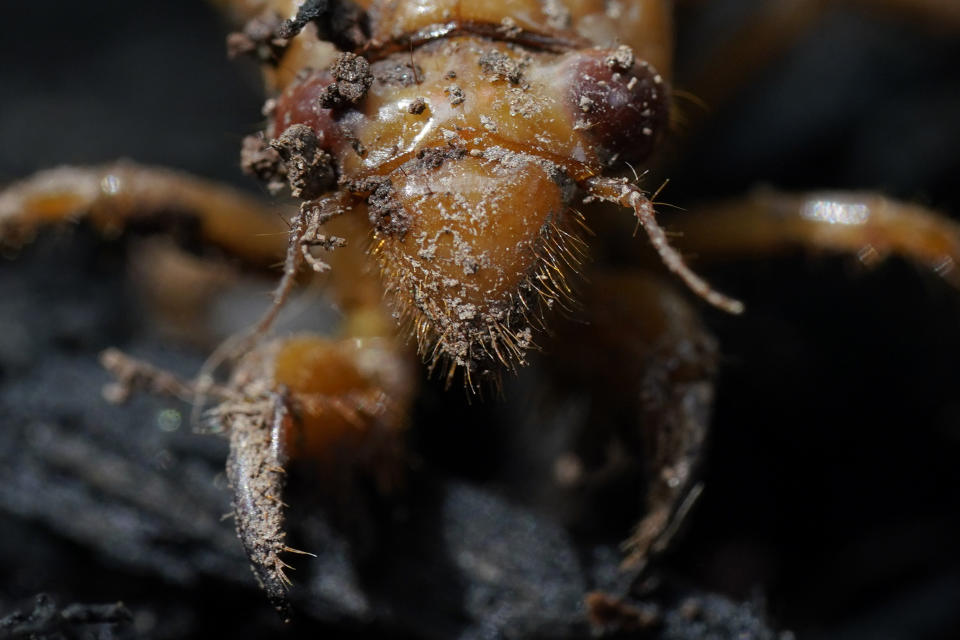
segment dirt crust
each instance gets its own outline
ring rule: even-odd
[[[401,236],[405,235],[410,225],[409,215],[397,197],[390,179],[382,176],[372,176],[358,180],[344,182],[343,187],[355,194],[361,195],[366,194],[369,211],[370,222],[380,234]]]
[[[336,183],[333,157],[320,147],[323,141],[311,127],[301,124],[294,124],[289,127],[276,139],[269,144],[285,164],[286,176],[290,186],[292,195],[297,198],[312,199],[321,195]]]
[[[334,82],[325,88],[319,99],[319,103],[322,108],[335,109],[357,103],[364,97],[374,81],[374,77],[370,69],[370,65],[366,58],[350,53],[341,53],[331,67],[331,72],[334,78]]]

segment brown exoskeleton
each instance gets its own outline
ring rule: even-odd
[[[527,360],[527,352],[544,339],[540,324],[558,327],[557,309],[580,299],[592,318],[590,354],[597,358],[582,380],[614,398],[613,383],[632,384],[631,364],[691,345],[690,371],[670,372],[672,389],[709,380],[712,350],[687,307],[640,274],[596,271],[589,285],[577,286],[573,275],[583,270],[581,227],[601,214],[580,206],[584,198],[613,201],[633,209],[668,265],[709,300],[734,311],[737,304],[716,294],[685,268],[655,224],[651,202],[635,183],[602,175],[644,162],[667,121],[670,29],[668,7],[660,2],[638,3],[635,17],[612,16],[606,4],[568,8],[529,3],[532,14],[495,5],[468,10],[457,3],[434,3],[434,13],[405,15],[401,5],[374,4],[367,14],[336,4],[247,3],[232,7],[253,22],[232,45],[261,55],[277,99],[271,106],[268,132],[247,144],[247,166],[272,182],[287,182],[305,203],[293,221],[284,283],[276,296],[279,307],[302,263],[322,272],[328,267],[312,251],[336,249],[327,259],[345,318],[342,340],[303,336],[259,344],[242,338],[223,351],[229,357],[241,356],[228,384],[217,387],[205,379],[190,387],[150,374],[149,382],[187,396],[199,389],[223,401],[215,412],[232,441],[230,473],[237,495],[238,528],[261,582],[276,601],[283,597],[282,466],[287,455],[346,457],[391,481],[390,466],[381,464],[397,446],[417,384],[404,338],[413,335],[422,357],[448,379],[461,370],[470,386]],[[274,229],[243,201],[183,177],[114,166],[102,172],[69,171],[43,176],[7,191],[2,207],[10,232],[24,232],[36,222],[81,210],[103,225],[119,224],[126,215],[173,207],[200,216],[211,240],[265,262],[277,245],[261,233]],[[767,248],[782,239],[857,250],[868,236],[875,250],[906,252],[944,269],[956,255],[953,228],[924,212],[864,199],[774,197],[707,222],[731,235],[690,233],[702,253],[738,249],[752,242]],[[676,452],[703,436],[673,429],[680,442],[662,445],[653,508],[632,542],[636,560],[668,529],[671,516],[684,508],[691,470],[674,464]],[[130,382],[147,372],[112,354],[107,363]],[[654,432],[668,424],[646,400],[642,403]],[[588,361],[574,346],[557,360],[576,364]],[[643,325],[623,331],[623,318],[644,317]],[[743,228],[763,229],[766,236],[744,238]],[[904,227],[926,231],[921,239],[898,232]],[[357,56],[339,56],[329,40]],[[271,322],[269,315],[252,335],[259,337]],[[594,374],[606,364],[613,380]],[[767,215],[780,208],[787,223]]]

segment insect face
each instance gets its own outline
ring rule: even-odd
[[[371,64],[354,54],[341,54],[329,70],[306,71],[277,99],[270,135],[278,136],[293,188],[313,198],[309,185],[322,180],[302,179],[303,166],[315,165],[319,177],[332,165],[342,188],[359,200],[353,209],[366,209],[375,259],[400,321],[410,327],[426,360],[448,364],[447,376],[463,366],[469,379],[522,363],[545,313],[555,306],[568,306],[573,291],[568,276],[579,269],[584,252],[577,216],[570,207],[585,181],[621,161],[643,162],[653,149],[668,117],[667,90],[662,76],[647,61],[637,61],[630,47],[569,49],[561,53],[525,46],[519,34],[501,35],[501,42],[480,36],[490,25],[470,22],[456,27],[466,35],[431,40],[412,51],[385,53]],[[310,157],[291,169],[288,138],[306,130]]]

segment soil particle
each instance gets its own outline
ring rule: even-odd
[[[424,111],[426,107],[426,102],[422,97],[418,97],[411,103],[408,109],[411,114],[418,115]]]
[[[287,179],[290,185],[292,195],[297,198],[314,199],[329,189],[336,182],[332,156],[321,148],[322,141],[310,126],[295,123],[289,127],[276,139],[269,144],[285,163]]]
[[[609,55],[604,60],[605,64],[613,70],[620,72],[626,72],[632,70],[635,60],[635,56],[633,50],[628,46],[624,45],[620,45]]]
[[[504,79],[513,84],[519,84],[522,79],[522,69],[523,65],[519,62],[514,60],[505,54],[495,50],[490,50],[479,57],[479,65],[484,73],[492,77],[491,80]]]
[[[261,109],[261,114],[269,120],[273,119],[275,115],[277,106],[277,102],[276,98],[268,98],[264,103]]]
[[[242,31],[229,34],[227,38],[227,53],[231,59],[244,55],[252,55],[263,63],[276,64],[288,45],[288,40],[277,35],[277,31],[281,24],[281,17],[270,9],[246,22]]]
[[[511,116],[520,116],[526,118],[530,118],[534,117],[540,113],[542,109],[536,98],[529,93],[518,87],[512,87],[507,90],[507,98],[509,105],[509,112]]]
[[[372,65],[372,72],[376,80],[380,83],[386,86],[401,87],[408,87],[419,83],[425,75],[421,66],[410,63],[398,63],[388,60],[386,60]]]
[[[465,100],[466,95],[462,88],[459,85],[453,84],[445,88],[444,92],[449,95],[449,100],[451,105],[457,105],[463,103]]]
[[[340,134],[349,144],[351,148],[358,156],[363,157],[365,156],[367,152],[366,148],[354,132],[353,126],[345,122],[340,122],[338,128]]]
[[[513,18],[509,16],[506,16],[501,19],[500,24],[497,30],[505,39],[513,39],[518,37],[522,33],[522,29],[518,26]]]
[[[322,108],[334,109],[359,102],[366,94],[373,82],[374,77],[370,69],[370,64],[364,57],[351,53],[342,53],[336,59],[330,69],[335,81],[326,87],[320,96],[319,103]]]
[[[244,137],[241,152],[241,167],[244,173],[254,176],[265,183],[268,190],[271,194],[277,194],[286,184],[287,169],[278,151],[267,142],[262,132]]]
[[[481,114],[480,119],[481,123],[485,130],[491,133],[498,133],[498,128],[495,123],[490,117]]]
[[[429,148],[421,149],[417,154],[416,159],[408,162],[404,164],[404,169],[408,174],[414,172],[423,172],[433,170],[441,166],[444,161],[449,160],[458,160],[464,157],[467,153],[465,149],[458,147],[441,147],[437,148]]]
[[[479,271],[480,265],[476,258],[471,255],[463,255],[462,250],[458,256],[456,261],[461,264],[465,275],[472,275]]]
[[[403,238],[409,227],[410,223],[408,214],[396,196],[392,183],[389,178],[380,176],[371,176],[360,180],[346,181],[343,187],[356,194],[366,194],[370,220],[376,230],[386,235],[395,235]]]

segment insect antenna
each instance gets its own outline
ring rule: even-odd
[[[713,289],[707,282],[688,267],[679,253],[670,245],[665,232],[656,221],[653,204],[637,186],[623,179],[600,177],[592,177],[585,181],[586,191],[594,198],[613,203],[633,210],[637,219],[638,225],[644,229],[653,247],[657,252],[667,269],[682,279],[692,291],[712,305],[731,314],[741,314],[744,309],[744,304]]]

